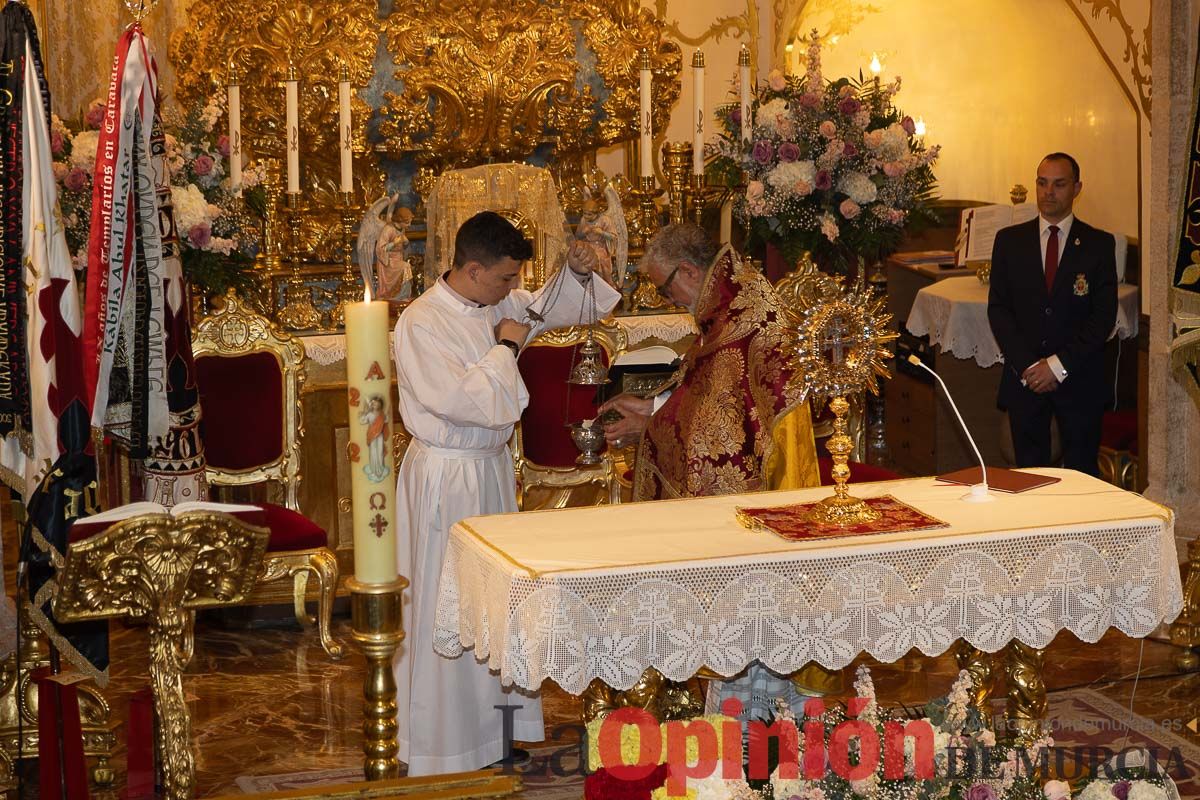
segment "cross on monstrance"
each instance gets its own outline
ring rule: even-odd
[[[830,318],[823,332],[821,343],[822,353],[829,353],[833,364],[838,365],[842,364],[845,356],[845,350],[853,345],[855,341],[849,334],[849,330],[843,316],[835,315]]]

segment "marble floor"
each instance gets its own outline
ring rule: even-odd
[[[192,718],[199,798],[240,793],[236,778],[354,767],[361,765],[360,719],[364,661],[351,645],[348,657],[332,663],[317,644],[315,635],[283,620],[246,626],[211,614],[199,622],[195,654],[184,680]],[[1133,641],[1114,631],[1094,646],[1081,643],[1068,633],[1059,637],[1047,652],[1045,678],[1052,693],[1086,686],[1126,706],[1132,697],[1134,712],[1169,727],[1198,746],[1200,739],[1186,724],[1200,715],[1200,673],[1180,674],[1173,662],[1177,649],[1157,640]],[[879,695],[889,704],[917,705],[948,690],[957,672],[952,657],[928,658],[914,654],[892,665],[870,663]],[[105,693],[119,719],[126,715],[130,693],[149,685],[145,629],[114,624],[111,681]],[[579,701],[548,683],[544,691],[547,726],[567,724],[579,719]],[[124,784],[124,744],[114,758],[118,791]],[[26,769],[26,798],[36,798],[36,770]],[[338,637],[349,641],[348,619],[337,620]]]

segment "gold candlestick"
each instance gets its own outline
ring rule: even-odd
[[[331,314],[331,326],[340,328],[345,322],[345,308],[347,304],[363,299],[364,292],[353,269],[353,228],[358,208],[354,203],[354,193],[340,193],[340,202],[339,206],[342,240],[342,258],[344,270],[338,289],[338,302]]]
[[[690,181],[687,192],[691,210],[694,221],[697,225],[701,225],[704,206],[704,198],[707,187],[706,175],[702,174],[697,174],[693,173],[690,177]]]
[[[286,289],[286,304],[279,312],[278,321],[286,328],[293,330],[313,329],[319,326],[323,315],[312,304],[312,293],[310,288],[304,285],[300,272],[302,249],[302,237],[303,209],[300,193],[288,191],[285,195],[285,210],[289,231],[288,256],[292,265],[292,273]]]
[[[394,653],[405,637],[401,613],[402,592],[410,583],[400,576],[395,582],[380,584],[364,584],[352,577],[346,582],[351,592],[352,635],[362,648],[367,660],[367,673],[364,679],[363,733],[364,775],[369,782],[397,777],[399,765],[398,757],[396,687],[392,667]]]
[[[660,225],[655,199],[664,192],[657,185],[653,176],[640,177],[638,188],[629,193],[639,202],[639,212],[635,219],[634,234],[631,238],[631,244],[635,244],[635,248],[643,251]],[[668,304],[662,298],[646,273],[639,271],[637,275],[638,284],[633,293],[631,304],[633,308],[660,309]]]
[[[685,213],[685,197],[688,185],[687,170],[691,167],[693,148],[692,143],[680,142],[670,142],[663,145],[663,166],[668,185],[669,219],[672,224],[677,224],[683,221]]]
[[[266,195],[266,204],[263,225],[262,245],[257,261],[260,268],[269,271],[276,271],[282,268],[281,225],[279,207],[283,192],[281,183],[279,160],[272,158],[264,159],[265,175],[263,183]]]

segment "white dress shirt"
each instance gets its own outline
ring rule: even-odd
[[[1050,223],[1043,217],[1039,215],[1039,240],[1043,269],[1045,273],[1046,255],[1050,232],[1049,228],[1052,224],[1056,224],[1058,228],[1058,264],[1060,265],[1067,241],[1068,235],[1073,222],[1073,214],[1069,214],[1057,223]],[[1059,383],[1065,382],[1067,373],[1058,356],[1053,354],[1045,359]]]

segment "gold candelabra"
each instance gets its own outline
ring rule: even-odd
[[[299,330],[315,328],[320,324],[323,315],[313,306],[311,289],[304,284],[300,272],[303,245],[302,234],[304,208],[299,192],[286,192],[285,197],[285,214],[289,230],[288,257],[292,266],[292,273],[286,288],[286,303],[279,313],[278,319],[285,328]]]
[[[354,250],[353,229],[356,216],[360,208],[354,204],[354,194],[350,193],[341,193],[339,206],[342,241],[342,257],[344,269],[337,293],[338,303],[331,313],[331,323],[333,327],[340,327],[344,325],[346,305],[364,299],[364,290],[360,287],[353,269],[353,254]]]
[[[693,147],[691,143],[679,142],[670,142],[663,145],[663,167],[668,186],[668,197],[669,219],[672,224],[677,224],[683,221],[685,213],[685,197],[688,185],[687,172],[692,160]]]
[[[368,782],[396,778],[399,766],[398,758],[396,686],[392,669],[392,662],[396,649],[405,637],[401,613],[402,592],[409,584],[405,578],[399,576],[394,582],[378,584],[363,583],[354,578],[348,579],[347,584],[351,592],[352,635],[362,648],[367,661],[367,673],[364,679],[363,734],[364,774]]]

